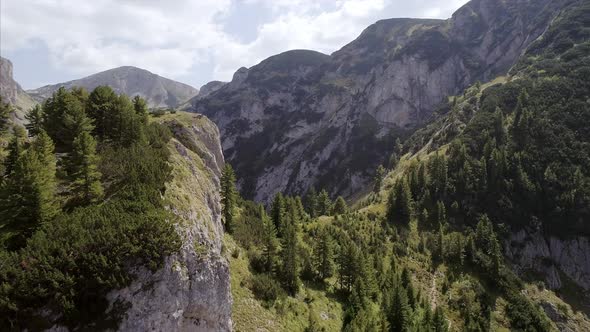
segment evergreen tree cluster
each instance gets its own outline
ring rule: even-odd
[[[415,290],[409,271],[405,269],[397,270],[397,255],[389,250],[391,234],[378,222],[369,220],[348,208],[333,214],[333,221],[326,224],[320,221],[318,211],[315,218],[307,211],[317,211],[313,202],[326,195],[312,191],[306,197],[304,205],[299,197],[286,197],[280,193],[276,195],[268,209],[249,201],[240,200],[233,236],[246,252],[254,276],[250,286],[256,296],[268,306],[285,296],[297,296],[303,285],[315,285],[331,291],[344,305],[344,331],[447,331],[448,325],[443,308],[431,309],[428,300]],[[319,329],[316,314],[310,308],[310,321],[307,330]],[[336,203],[331,211],[337,210]]]
[[[161,196],[171,173],[167,143],[172,136],[166,127],[148,122],[144,101],[135,97],[133,104],[125,95],[117,95],[109,87],[99,87],[90,93],[77,88],[68,91],[62,87],[41,105],[36,106],[27,113],[27,129],[14,125],[0,180],[0,259],[0,326],[16,330],[27,328],[37,329],[47,323],[39,312],[46,309],[61,317],[63,324],[81,327],[95,320],[104,313],[108,305],[104,297],[109,290],[126,286],[134,278],[128,268],[130,263],[140,263],[154,270],[161,266],[163,258],[179,248],[180,241],[170,221],[174,217],[163,208]]]

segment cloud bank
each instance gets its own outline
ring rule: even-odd
[[[467,0],[416,0],[411,2],[404,0],[230,0],[102,0],[86,1],[64,0],[1,0],[0,5],[0,51],[2,55],[27,54],[27,64],[18,70],[60,72],[59,76],[76,78],[123,65],[133,65],[170,78],[182,80],[197,87],[212,79],[229,80],[237,68],[252,66],[267,57],[291,49],[311,49],[330,54],[355,38],[369,25],[380,19],[395,17],[447,18]],[[39,49],[30,47],[35,43],[44,45],[43,54],[36,55],[48,57],[50,69],[32,60]],[[35,87],[35,82],[23,82],[27,88]]]

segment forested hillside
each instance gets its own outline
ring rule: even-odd
[[[268,330],[345,331],[513,331],[586,330],[590,328],[586,257],[590,200],[590,106],[587,95],[590,90],[589,4],[580,2],[556,18],[544,35],[533,43],[507,76],[498,77],[486,83],[476,83],[457,96],[449,96],[449,101],[436,112],[431,123],[404,142],[398,140],[387,163],[377,169],[372,193],[349,208],[341,197],[333,202],[327,190],[311,191],[303,197],[285,197],[278,193],[267,208],[239,198],[226,200],[225,211],[231,257],[234,317],[237,328],[247,330],[262,326]],[[564,246],[562,256],[553,258],[546,253],[532,252],[514,242],[515,234],[522,232],[552,239],[548,251],[558,244]],[[518,256],[529,254],[541,262],[529,266],[522,264]],[[226,184],[224,197],[235,197],[235,189]],[[225,179],[235,180],[232,169],[226,168]],[[564,248],[574,243],[573,251]]]
[[[41,330],[60,326],[75,330],[117,328],[122,322],[129,328],[140,330],[145,322],[164,328],[173,324],[195,324],[194,319],[201,319],[204,327],[232,326],[229,317],[229,280],[212,281],[201,275],[201,281],[182,284],[171,265],[188,264],[208,268],[214,273],[227,272],[227,266],[218,257],[221,244],[213,231],[218,220],[212,210],[218,210],[216,182],[217,163],[224,162],[206,155],[220,152],[216,127],[205,119],[177,121],[181,117],[166,118],[165,122],[148,114],[145,101],[138,97],[131,100],[125,95],[116,95],[110,87],[101,86],[89,93],[82,89],[59,89],[41,105],[29,110],[26,129],[9,121],[10,105],[1,103],[2,136],[10,143],[2,149],[0,179],[0,298],[0,330]],[[178,316],[173,319],[159,319],[152,323],[148,317],[138,319],[136,311],[140,310],[145,314],[164,313],[167,302],[172,312],[183,308],[198,318]],[[189,290],[194,294],[216,295],[222,307],[214,307],[215,301],[202,299],[215,311],[215,318],[195,300],[185,303],[178,298]],[[178,131],[185,126],[199,128],[199,135],[209,135],[201,141],[187,132],[182,136],[194,152],[189,152],[173,135],[170,128]],[[152,288],[165,279],[168,288],[178,287],[174,302]],[[207,179],[176,184],[181,174],[195,165],[201,165],[191,174]],[[141,287],[132,298],[111,291],[127,287]],[[185,197],[184,190],[198,190],[188,205],[177,197]],[[208,235],[198,235],[193,228],[211,229]],[[169,258],[180,250],[184,255]],[[155,297],[145,304],[139,300]],[[199,217],[188,211],[199,211]],[[196,269],[182,273],[195,274]],[[203,283],[210,289],[205,294]],[[183,188],[189,183],[195,188]],[[157,310],[149,305],[159,304]],[[185,157],[177,157],[181,151]]]

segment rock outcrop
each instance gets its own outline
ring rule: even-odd
[[[18,84],[14,81],[13,76],[13,67],[12,62],[7,59],[0,57],[0,95],[5,102],[13,103],[12,104],[16,103],[18,90],[19,88]]]
[[[562,287],[564,283],[562,274],[585,290],[590,290],[590,239],[586,237],[573,237],[562,239],[555,236],[545,236],[539,232],[530,232],[522,229],[521,231],[513,233],[505,244],[505,252],[506,256],[513,264],[513,268],[518,272],[524,272],[530,270],[539,273],[544,277],[547,287],[554,289],[558,289]]]
[[[194,98],[203,98],[218,90],[224,86],[228,82],[216,81],[211,81],[204,85],[199,89],[199,94]]]
[[[175,108],[188,100],[198,94],[198,90],[188,85],[168,79],[152,73],[146,70],[129,66],[115,68],[80,79],[53,85],[49,85],[36,89],[27,91],[34,99],[40,102],[48,98],[58,89],[63,86],[68,89],[75,87],[82,87],[90,91],[99,86],[103,85],[110,86],[115,92],[125,94],[131,97],[136,95],[140,96],[148,101],[148,106],[154,108]]]
[[[28,110],[33,107],[36,103],[21,87],[14,79],[13,74],[13,65],[11,61],[0,56],[0,95],[5,103],[6,102],[14,106],[15,111],[11,115],[13,122],[21,124],[25,123],[25,115]]]
[[[135,271],[139,277],[127,288],[111,292],[108,296],[114,311],[121,303],[126,309],[118,330],[125,331],[228,331],[232,330],[230,279],[228,263],[221,254],[223,237],[223,231],[220,214],[219,180],[224,161],[221,149],[217,127],[204,116],[192,114],[181,113],[164,117],[160,120],[170,127],[175,137],[169,142],[172,153],[173,178],[167,185],[164,199],[169,203],[169,207],[177,217],[176,228],[182,239],[182,245],[180,252],[167,258],[164,267],[155,273],[142,269]]]
[[[237,171],[241,191],[247,197],[266,202],[278,191],[302,194],[312,186],[331,188],[333,194],[351,195],[365,188],[373,176],[373,170],[387,159],[393,150],[395,139],[423,123],[447,96],[456,94],[477,80],[484,81],[507,72],[530,43],[541,35],[568,0],[508,0],[474,0],[458,10],[449,20],[393,19],[380,21],[369,27],[355,40],[330,56],[316,52],[300,50],[286,52],[272,57],[249,69],[240,67],[230,83],[202,98],[193,99],[190,110],[208,115],[220,128],[225,155]]]

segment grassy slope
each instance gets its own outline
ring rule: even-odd
[[[266,331],[270,332],[279,331],[302,331],[308,326],[310,310],[319,316],[320,325],[327,331],[340,331],[342,327],[342,306],[330,293],[316,285],[308,283],[303,285],[296,297],[287,297],[278,300],[270,307],[257,300],[248,286],[253,275],[250,270],[246,252],[234,241],[232,237],[226,234],[225,242],[227,258],[230,262],[232,296],[233,300],[233,317],[235,331]]]

